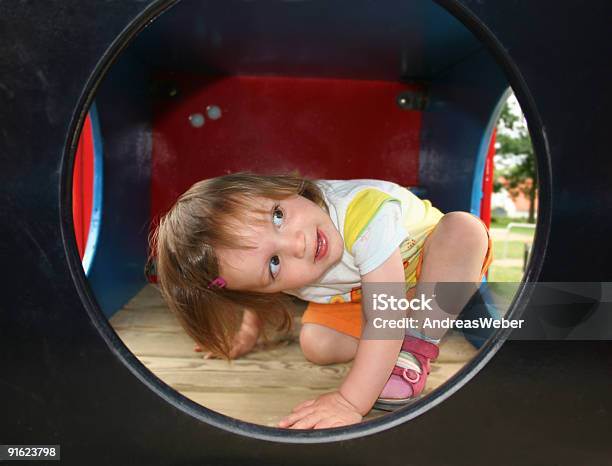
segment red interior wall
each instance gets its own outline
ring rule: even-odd
[[[73,218],[74,227],[78,250],[81,260],[83,257],[89,232],[92,208],[93,192],[94,151],[91,121],[87,115],[80,137],[75,158],[73,177],[73,194],[72,198]]]
[[[483,177],[482,196],[480,212],[481,219],[489,228],[491,221],[491,202],[493,187],[494,165],[495,146],[497,129],[494,128],[489,145]]]
[[[156,77],[159,87],[165,91],[154,101],[152,165],[152,218],[165,212],[182,192],[198,180],[231,172],[246,170],[264,173],[275,173],[297,170],[306,176],[331,179],[376,178],[395,181],[406,186],[418,186],[420,112],[403,110],[395,103],[398,94],[406,90],[416,90],[416,86],[397,82],[265,77],[208,77],[173,74]],[[205,116],[205,126],[196,129],[189,123],[189,115],[199,112]],[[206,118],[206,107],[215,104],[223,111],[219,121]]]

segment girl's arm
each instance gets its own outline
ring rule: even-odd
[[[256,344],[261,331],[261,322],[255,313],[247,309],[245,309],[241,326],[234,338],[231,351],[230,352],[230,359],[234,359],[250,352]]]
[[[235,359],[243,355],[248,353],[253,349],[257,342],[261,331],[262,323],[255,313],[247,309],[245,309],[240,329],[239,330],[234,337],[230,354],[230,359]],[[208,352],[204,356],[205,360],[215,356],[212,353]],[[197,352],[201,352],[202,348],[196,344],[194,350]]]
[[[369,324],[377,314],[368,310],[367,302],[371,302],[368,284],[375,283],[384,283],[384,289],[386,293],[392,289],[397,298],[405,298],[404,271],[399,247],[381,266],[362,277],[362,299],[365,316],[364,334],[360,340],[356,355],[351,369],[339,390],[340,394],[357,409],[361,415],[367,414],[373,406],[385,385],[393,369],[403,341],[405,329],[385,329],[385,339],[372,339],[371,331],[373,327]],[[388,313],[386,318],[393,317]],[[383,311],[389,313],[394,311]]]
[[[305,429],[312,428],[335,427],[360,422],[362,417],[369,412],[385,385],[393,369],[404,338],[404,329],[399,328],[385,334],[386,340],[364,339],[362,334],[352,368],[338,391],[322,395],[315,400],[309,400],[297,406],[292,413],[280,422],[279,426]],[[394,290],[393,295],[398,294],[397,298],[405,297],[404,272],[399,247],[380,267],[362,277],[362,285],[365,292],[368,283],[385,283],[385,292],[389,288]],[[373,314],[366,312],[364,332],[368,332],[368,321],[373,320]],[[364,293],[362,301],[365,305],[369,294]],[[364,310],[369,306],[364,305]]]

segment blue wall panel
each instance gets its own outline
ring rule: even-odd
[[[98,302],[107,317],[118,310],[146,284],[143,271],[147,255],[147,243],[150,203],[151,135],[149,119],[147,76],[146,69],[128,53],[123,55],[102,83],[96,100],[104,149],[102,219],[99,232],[98,244],[88,274],[89,281]]]
[[[486,154],[492,131],[508,91],[508,82],[501,70],[486,51],[481,50],[432,79],[429,88],[429,104],[423,113],[422,122],[420,164],[420,184],[426,191],[433,203],[445,212],[457,210],[469,211],[479,216],[482,178]]]

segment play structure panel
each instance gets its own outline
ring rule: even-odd
[[[186,399],[154,377],[121,342],[106,320],[144,285],[148,227],[190,183],[202,177],[246,169],[268,172],[294,170],[316,178],[386,178],[419,190],[443,209],[480,212],[486,157],[499,107],[511,86],[526,115],[536,154],[540,188],[537,233],[524,282],[610,282],[608,244],[612,198],[607,122],[611,99],[607,26],[612,12],[608,1],[594,1],[585,6],[555,2],[442,0],[370,1],[82,1],[0,3],[0,141],[2,192],[0,247],[6,265],[0,321],[3,368],[0,389],[4,401],[0,437],[3,444],[58,444],[65,464],[443,464],[605,464],[611,455],[606,436],[612,429],[609,387],[612,347],[603,326],[600,341],[562,341],[572,325],[545,341],[516,341],[507,331],[491,335],[470,364],[420,403],[360,425],[324,431],[295,432],[249,424],[215,413]],[[86,171],[76,149],[88,112],[93,118],[92,155]],[[510,313],[534,320],[530,287],[520,286]],[[94,183],[83,197],[93,210],[74,203],[83,176]],[[579,317],[582,310],[569,302],[559,308]],[[95,251],[86,251],[95,233]]]

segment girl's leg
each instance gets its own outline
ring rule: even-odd
[[[300,345],[306,359],[316,364],[323,365],[347,362],[352,360],[356,353],[359,341],[358,339],[342,333],[322,325],[310,323],[304,323],[300,333]]]
[[[393,409],[421,394],[425,386],[430,367],[430,360],[435,360],[438,354],[437,344],[448,329],[438,328],[424,328],[423,324],[427,318],[431,320],[449,318],[454,319],[467,302],[481,277],[481,272],[488,248],[488,235],[481,221],[470,214],[462,212],[455,212],[444,215],[424,244],[421,269],[415,294],[431,298],[438,292],[444,294],[431,300],[431,310],[419,310],[408,313],[417,321],[418,329],[409,329],[393,372],[380,395],[377,406],[382,409]],[[451,286],[436,290],[436,284],[441,282],[467,282],[465,286]],[[443,308],[438,303],[444,302]]]
[[[422,324],[425,318],[434,319],[456,318],[471,296],[481,279],[482,266],[488,249],[488,235],[484,226],[478,218],[468,213],[462,212],[451,212],[444,216],[428,238],[424,246],[421,271],[416,290],[417,295],[423,294],[427,297],[433,296],[436,283],[443,282],[467,282],[465,287],[448,288],[448,293],[452,293],[452,298],[448,296],[437,297],[433,304],[431,311],[417,311],[412,314],[419,322],[419,333],[435,341],[441,339],[448,329],[440,328],[423,328]],[[443,308],[439,306],[437,302],[444,302]]]

